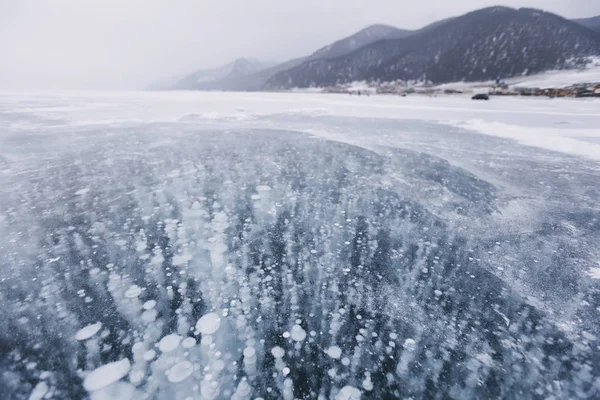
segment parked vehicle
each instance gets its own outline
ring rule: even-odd
[[[472,100],[489,100],[489,95],[487,94],[477,94],[472,97]]]

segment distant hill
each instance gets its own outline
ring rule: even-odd
[[[411,80],[421,79],[439,83],[465,80],[470,81],[494,79],[498,76],[506,77],[531,74],[547,70],[568,68],[584,62],[586,57],[600,55],[600,35],[590,29],[551,13],[533,9],[514,9],[506,7],[491,7],[439,22],[404,37],[380,40],[364,46],[353,52],[334,58],[323,58],[308,60],[288,70],[279,72],[270,78],[264,86],[266,90],[287,89],[297,87],[329,86],[341,83],[366,80],[370,81]]]
[[[194,89],[198,90],[207,89],[209,90],[214,87],[218,87],[220,82],[234,81],[236,80],[273,66],[273,63],[268,63],[253,59],[240,58],[224,66],[212,69],[199,70],[187,76],[175,84],[175,89]]]
[[[314,60],[324,58],[335,58],[352,52],[364,46],[388,37],[398,38],[409,36],[412,32],[385,25],[372,25],[350,36],[335,42],[316,51],[308,56],[295,59],[276,65],[266,65],[255,60],[240,59],[220,68],[198,71],[181,80],[175,85],[175,89],[220,90],[256,91],[261,89],[272,76],[297,66],[309,60]]]
[[[583,19],[578,19],[572,20],[575,22],[597,32],[600,32],[600,16],[596,16],[596,17],[587,18]]]
[[[308,60],[334,58],[348,54],[362,47],[382,39],[389,38],[400,38],[410,36],[413,31],[399,29],[391,26],[378,24],[379,25],[372,25],[350,36],[335,42],[316,51],[305,59]]]

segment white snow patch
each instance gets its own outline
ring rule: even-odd
[[[218,314],[214,313],[209,313],[201,317],[198,321],[196,325],[196,330],[197,330],[204,335],[211,335],[215,333],[220,327],[221,319]]]
[[[79,341],[87,340],[93,336],[101,329],[102,325],[100,322],[96,322],[98,323],[91,324],[86,326],[78,331],[75,335],[75,339]]]
[[[545,128],[511,125],[500,122],[488,122],[481,120],[469,120],[460,122],[449,122],[452,125],[471,130],[487,135],[505,138],[512,139],[526,146],[537,147],[552,151],[577,155],[586,157],[600,161],[600,145],[586,141],[576,139],[588,137],[599,138],[600,134],[598,130],[594,129]]]
[[[182,339],[182,337],[178,335],[174,334],[170,334],[165,336],[160,340],[159,345],[159,350],[164,353],[170,352],[176,349],[179,345]]]
[[[127,358],[122,360],[106,364],[97,368],[86,376],[83,383],[84,388],[88,391],[91,392],[104,388],[118,381],[124,377],[129,373],[131,366],[130,362]]]
[[[509,79],[508,83],[515,87],[534,88],[546,89],[549,88],[563,88],[571,86],[575,84],[600,82],[600,68],[596,66],[591,66],[591,68],[566,70],[560,71],[551,71],[541,74],[520,78]]]
[[[193,364],[188,361],[183,361],[176,364],[167,371],[168,381],[175,383],[181,382],[189,377],[193,372]]]

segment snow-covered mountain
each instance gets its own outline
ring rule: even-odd
[[[241,59],[222,67],[215,69],[198,71],[183,79],[176,85],[176,89],[221,90],[254,91],[260,90],[269,79],[276,74],[293,68],[309,60],[338,57],[352,52],[364,46],[385,38],[398,38],[410,35],[411,31],[399,29],[391,26],[378,24],[370,26],[352,35],[324,47],[305,57],[300,57],[277,65],[261,63],[255,60]]]
[[[366,80],[379,81],[425,79],[437,83],[494,79],[498,76],[506,77],[530,74],[547,70],[568,68],[584,62],[587,57],[600,55],[600,34],[557,15],[534,9],[515,9],[504,7],[492,7],[473,12],[427,27],[407,37],[377,41],[349,54],[332,59],[310,60],[289,70],[278,73],[266,82],[265,89],[286,89],[296,87],[328,86],[346,82]]]
[[[189,75],[178,82],[175,86],[176,89],[209,89],[215,86],[218,86],[218,82],[232,80],[255,73],[256,72],[273,66],[273,63],[269,63],[247,58],[240,58],[226,65],[216,68],[199,70]]]
[[[318,50],[308,57],[307,60],[334,58],[350,53],[376,41],[387,38],[400,38],[410,36],[413,32],[409,30],[399,29],[388,25],[376,24],[368,27],[350,36],[335,42]]]
[[[600,32],[600,16],[598,16],[594,17],[581,19],[572,20],[575,22],[586,27],[595,31]]]

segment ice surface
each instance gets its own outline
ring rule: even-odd
[[[184,399],[327,398],[505,398],[518,393],[523,398],[598,398],[600,307],[599,287],[600,197],[600,118],[597,101],[496,98],[481,104],[464,97],[327,96],[314,94],[130,93],[0,94],[0,295],[3,307],[0,339],[9,350],[0,360],[0,384],[5,398],[26,399],[47,386],[46,397],[107,399],[168,398]]]
[[[96,334],[102,328],[102,324],[99,322],[92,324],[86,326],[78,331],[75,335],[75,339],[79,341],[87,340]]]
[[[84,388],[90,392],[96,391],[106,387],[120,380],[128,374],[131,367],[130,361],[127,358],[119,361],[114,362],[103,365],[90,372],[85,378],[83,382]]]

